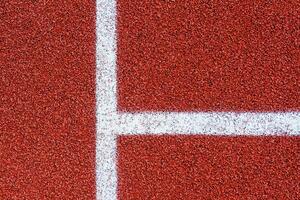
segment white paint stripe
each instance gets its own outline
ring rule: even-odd
[[[116,159],[116,139],[115,134],[100,133],[97,137],[96,145],[96,200],[117,200],[116,190],[117,192],[117,182]]]
[[[116,5],[114,0],[97,0],[96,3],[96,120],[96,196],[96,200],[117,200],[117,183],[116,160],[116,135],[108,127],[113,126],[113,122],[117,120],[115,119],[116,107],[116,62],[116,30],[115,26],[116,10]]]
[[[280,113],[235,113],[231,112],[191,113],[167,113],[161,112],[159,113],[152,113],[130,114],[123,113],[118,116],[117,126],[114,126],[114,132],[121,134],[197,134],[202,134],[245,135],[280,135],[284,134],[295,135],[300,135],[300,112]]]
[[[97,0],[97,8],[96,33],[97,37],[96,46],[96,114],[97,121],[96,126],[96,196],[97,200],[117,200],[117,181],[116,158],[116,139],[117,135],[147,134],[198,134],[233,135],[300,135],[300,112],[251,113],[217,112],[156,112],[134,113],[125,113],[117,112],[116,107],[117,103],[116,86],[117,82],[116,75],[116,0]]]

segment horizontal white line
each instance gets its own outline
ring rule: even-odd
[[[274,113],[246,113],[224,112],[200,112],[196,113],[192,112],[153,112],[147,113],[115,113],[108,116],[102,116],[107,119],[102,121],[110,123],[102,127],[106,129],[102,131],[114,132],[121,135],[144,134],[202,134],[225,135],[300,135],[300,112]]]

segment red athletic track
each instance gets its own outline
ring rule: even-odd
[[[95,199],[95,44],[95,2],[86,0],[25,1],[15,0],[1,0],[0,5],[0,133],[0,200],[30,200]]]
[[[300,55],[299,46],[300,6],[299,1],[229,0],[196,1],[198,0],[164,1],[118,0],[117,8],[118,14],[117,20],[118,46],[117,54],[118,74],[118,110],[127,112],[146,111],[272,111],[300,111]],[[226,137],[204,136],[125,136],[118,139],[118,195],[120,199],[130,200],[141,199],[181,200],[206,199],[298,199],[300,195],[300,177],[297,173],[300,169],[300,137]]]
[[[162,200],[197,200],[202,199],[225,200],[236,200],[240,199],[259,200],[267,199],[290,200],[294,200],[299,199],[300,193],[300,148],[299,137],[241,137],[209,136],[123,136],[118,139],[118,157],[119,197],[123,200],[149,199]]]
[[[167,1],[155,0],[151,1],[131,0],[118,0],[118,76],[119,80],[118,89],[118,109],[124,111],[166,110],[173,111],[201,111],[205,110],[222,111],[283,111],[300,109],[300,53],[299,49],[300,5],[299,0],[275,0],[271,1],[259,0],[193,0]]]
[[[271,4],[262,5],[263,0],[245,1],[228,0],[224,1],[203,1],[202,7],[194,1],[153,1],[132,1],[118,0],[118,73],[119,109],[124,111],[149,110],[218,110],[284,111],[300,109],[299,74],[299,15],[299,1],[267,1]],[[95,199],[95,2],[84,0],[26,1],[2,0],[0,4],[0,194],[0,200]],[[300,171],[300,137],[240,137],[186,136],[124,136],[118,138],[118,151],[119,199],[125,200],[149,197],[153,199],[239,199],[248,197],[252,199],[296,199],[300,194],[300,176],[295,172]],[[246,31],[239,24],[239,20],[245,22]],[[204,27],[196,26],[200,21]]]

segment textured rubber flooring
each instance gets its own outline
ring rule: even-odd
[[[33,1],[5,0],[0,2],[0,200],[14,200],[95,199],[95,77],[95,5],[94,1],[77,0]]]
[[[117,0],[117,57],[118,111],[223,111],[280,112],[300,110],[299,19],[300,5],[298,0],[281,1],[243,0],[181,0],[152,1],[148,0]],[[83,199],[92,200],[103,191],[96,191],[96,187],[106,185],[100,182],[96,183],[96,166],[106,166],[107,162],[96,163],[96,101],[95,96],[96,78],[96,2],[88,0],[30,0],[1,0],[0,5],[0,200],[46,200]],[[158,136],[149,135],[131,136],[117,136],[117,168],[118,182],[100,189],[114,190],[113,184],[119,185],[116,191],[119,200],[168,199],[300,199],[300,178],[297,173],[300,169],[300,136],[281,136],[191,136],[186,135]],[[101,6],[107,6],[111,0],[101,0]],[[114,22],[112,11],[105,20]],[[116,137],[113,132],[106,141]],[[115,160],[112,154],[107,160]],[[113,165],[107,174],[114,171]],[[116,144],[102,144],[109,147]],[[108,30],[112,27],[101,27]]]
[[[118,16],[117,20],[118,30],[118,102],[118,109],[124,111],[217,111],[284,111],[300,109],[300,77],[299,28],[300,24],[299,15],[300,6],[297,0],[286,1],[238,0],[202,0],[162,1],[118,0]]]
[[[299,198],[300,194],[300,177],[299,173],[300,167],[300,142],[299,137],[250,137],[202,136],[121,136],[118,140],[118,173],[119,199],[125,200],[142,199],[172,200],[176,199],[180,200],[219,199],[217,200],[232,199],[278,199],[295,200]]]
[[[117,6],[117,27],[118,102],[118,110],[123,112],[164,111],[206,111],[265,112],[300,111],[300,85],[299,16],[300,6],[299,1],[226,0],[200,1],[187,0],[179,1],[161,1],[119,0]],[[300,195],[300,178],[298,174],[300,161],[299,153],[300,137],[266,137],[178,136],[173,136],[120,136],[118,140],[118,193],[119,199],[131,200],[136,199],[281,199],[298,199]]]

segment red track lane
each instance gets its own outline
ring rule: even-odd
[[[119,199],[126,200],[146,199],[165,200],[190,200],[211,199],[215,200],[266,199],[295,200],[299,198],[300,194],[300,177],[299,173],[300,169],[300,137],[236,137],[214,136],[123,136],[118,138],[118,193]]]
[[[245,0],[241,1],[232,0],[194,1],[160,1],[118,0],[118,55],[118,109],[125,111],[190,111],[194,110],[201,111],[281,111],[300,110],[299,26],[299,5],[296,0],[280,1]],[[86,0],[26,1],[3,0],[0,5],[0,200],[84,199],[91,200],[96,198],[95,183],[95,30],[95,2]],[[241,137],[209,136],[122,136],[118,138],[118,199],[242,199],[296,199],[300,194],[300,178],[297,173],[300,169],[300,137]]]
[[[0,3],[0,123],[0,200],[15,200],[24,199],[29,200],[80,199],[95,200],[95,77],[95,2],[84,0],[29,1],[5,0]]]
[[[298,0],[283,1],[245,0],[200,0],[164,1],[118,0],[118,92],[118,109],[124,111],[196,111],[287,111],[300,109],[300,54],[299,47],[300,5]]]

